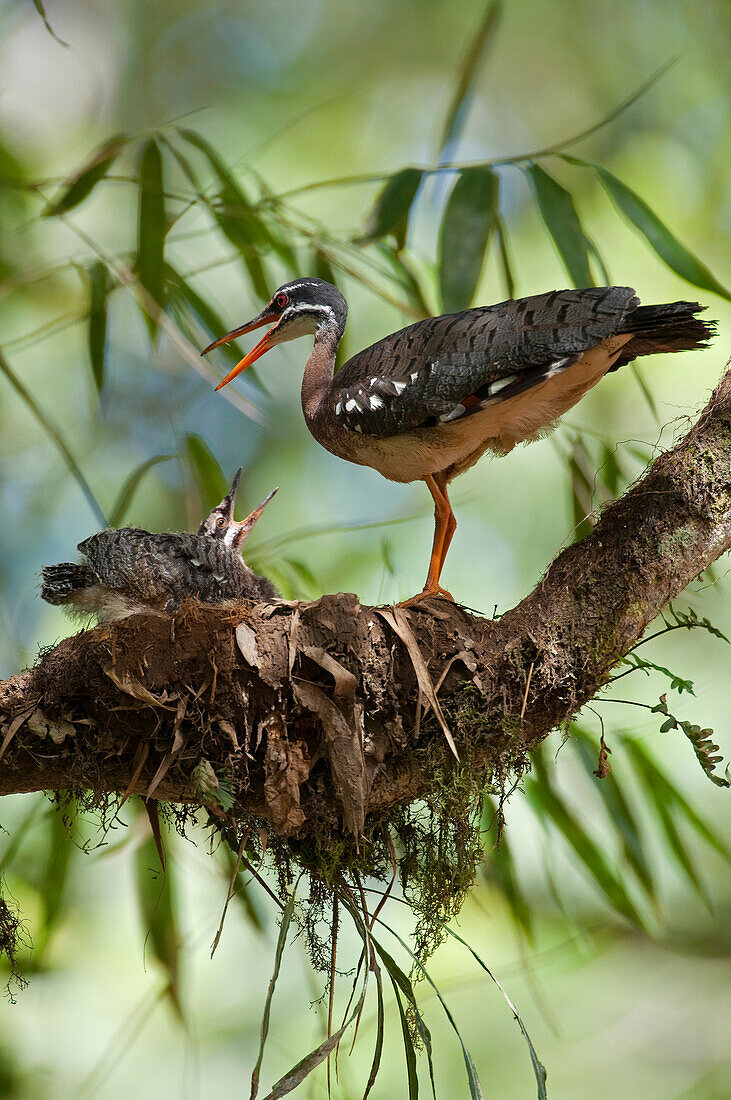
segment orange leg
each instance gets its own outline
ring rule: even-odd
[[[439,596],[452,600],[452,595],[438,584],[446,555],[457,525],[447,494],[447,481],[444,472],[433,475],[429,475],[424,479],[431,493],[435,503],[435,531],[428,573],[423,592],[403,602],[400,606],[407,606],[428,597]]]

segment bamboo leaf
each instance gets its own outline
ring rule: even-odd
[[[629,365],[632,374],[650,410],[655,418],[659,420],[658,408],[651,391],[649,388],[637,363],[633,361]]]
[[[511,299],[515,297],[516,282],[514,274],[509,250],[507,234],[507,229],[503,219],[498,216],[497,221],[497,234],[498,252],[505,289],[508,298]]]
[[[351,1013],[338,1030],[334,1032],[294,1066],[278,1081],[265,1100],[279,1100],[294,1090],[338,1046],[345,1032],[355,1020],[359,1018],[367,994],[369,969],[366,967],[363,985],[360,996]],[[366,953],[370,957],[370,937],[361,917],[347,896],[339,895],[342,903],[349,913],[363,942]]]
[[[90,159],[71,177],[64,184],[60,195],[44,209],[42,216],[46,217],[68,213],[86,199],[98,182],[104,178],[112,164],[128,140],[122,133],[111,138],[95,151]]]
[[[408,1100],[418,1100],[419,1092],[419,1084],[416,1063],[416,1054],[402,1002],[397,982],[389,975],[394,991],[394,995],[400,1018],[407,1070],[408,1090]]]
[[[500,0],[492,0],[464,58],[460,71],[458,83],[446,116],[440,146],[440,159],[447,159],[450,148],[456,144],[464,125],[478,70],[494,40],[501,10]]]
[[[443,310],[448,313],[455,312],[468,308],[472,303],[483,266],[490,239],[496,228],[498,215],[499,178],[491,168],[479,166],[465,169],[460,173],[448,199],[441,225],[439,244],[439,272],[440,290]]]
[[[282,958],[290,925],[294,911],[297,884],[296,883],[284,909],[282,916],[275,954],[273,971],[269,984],[260,1027],[260,1040],[257,1058],[252,1074],[250,1100],[254,1100],[258,1092],[259,1079],[269,1027],[272,1000],[281,965]]]
[[[571,478],[571,494],[574,529],[574,541],[578,542],[590,534],[593,528],[592,515],[594,507],[593,502],[593,482],[586,472],[589,456],[578,432],[574,438],[572,449],[569,459],[569,467]]]
[[[179,130],[183,139],[197,149],[205,156],[218,179],[220,187],[216,202],[212,202],[203,196],[220,229],[238,251],[246,267],[254,289],[258,296],[265,299],[269,297],[268,282],[259,253],[275,247],[276,242],[241,187],[228,170],[215,150],[202,136],[191,130]]]
[[[571,194],[541,167],[533,162],[525,169],[532,186],[540,214],[574,286],[580,288],[594,285],[589,262],[589,244],[583,229]]]
[[[47,860],[39,885],[39,891],[43,901],[44,935],[41,955],[48,944],[49,939],[63,911],[70,861],[74,848],[73,837],[76,831],[75,823],[76,801],[72,799],[61,807],[57,807],[56,812],[52,812],[48,818],[49,834]]]
[[[484,875],[499,886],[510,908],[513,918],[529,939],[534,939],[531,918],[531,910],[520,889],[513,857],[507,837],[504,832],[498,846],[485,845],[485,858],[482,869]],[[483,801],[483,830],[485,834],[491,833],[494,840],[496,831],[490,824],[496,817],[497,807],[492,799],[486,795]]]
[[[176,304],[190,310],[211,337],[217,338],[229,328],[213,307],[200,296],[190,284],[169,263],[166,267],[167,274],[166,278],[170,289],[172,301]],[[236,342],[222,345],[219,350],[221,355],[235,365],[243,358],[244,352],[240,350]],[[266,391],[254,367],[247,369],[246,377],[261,390]],[[191,333],[190,337],[193,343],[198,338]]]
[[[146,938],[150,943],[154,955],[167,974],[172,1003],[181,1019],[183,1014],[179,985],[179,961],[180,941],[175,914],[175,894],[172,865],[169,860],[166,872],[161,872],[155,838],[151,835],[137,850],[135,857],[136,862],[137,896]]]
[[[200,436],[192,433],[185,436],[185,444],[186,450],[194,477],[204,508],[209,509],[224,497],[229,488],[222,470],[217,460],[207,445]]]
[[[106,265],[100,262],[94,262],[87,269],[90,291],[88,323],[88,346],[90,362],[97,391],[101,392],[104,382],[107,321],[107,298],[112,285]]]
[[[371,243],[389,235],[395,238],[397,249],[402,249],[405,245],[411,208],[421,184],[423,173],[419,168],[407,167],[389,177],[379,194],[369,217],[362,237],[358,238],[356,243],[363,244]]]
[[[33,3],[48,32],[57,42],[61,46],[68,48],[68,44],[58,36],[51,26],[46,14],[44,5],[42,0],[33,0]]]
[[[413,1014],[418,1034],[426,1052],[433,1095],[436,1099],[432,1055],[432,1043],[431,1034],[425,1022],[418,1005],[412,984],[408,977],[379,941],[378,942],[371,933],[371,941],[396,988],[398,987],[407,1000]]]
[[[731,302],[731,293],[719,282],[708,268],[674,236],[668,228],[641,198],[608,170],[600,166],[594,166],[605,189],[619,210],[647,241],[662,261],[679,276],[694,286],[710,291]]]
[[[139,168],[139,195],[138,242],[135,272],[140,282],[158,305],[164,306],[165,296],[165,281],[164,250],[166,226],[165,202],[163,188],[163,161],[159,145],[154,138],[150,138],[143,147]],[[157,333],[157,322],[146,313],[145,317],[153,340]]]
[[[107,519],[92,490],[61,433],[53,424],[38,404],[34,397],[13,371],[0,351],[0,373],[3,373],[17,393],[39,422],[62,456],[70,472],[77,482],[89,505],[94,514],[103,526],[107,526]]]
[[[655,899],[656,892],[651,866],[646,854],[638,823],[625,797],[622,787],[611,770],[603,779],[595,781],[594,776],[597,758],[597,747],[593,737],[578,727],[572,724],[571,733],[579,753],[579,758],[592,783],[594,791],[603,802],[607,815],[618,836],[624,856],[631,867],[650,898]]]
[[[373,971],[376,979],[377,995],[377,1009],[376,1040],[370,1074],[363,1096],[363,1100],[367,1099],[376,1080],[380,1067],[383,1049],[384,1031],[384,1003],[382,978],[380,968],[373,960]]]
[[[427,303],[421,286],[414,272],[407,262],[407,257],[388,241],[382,240],[376,246],[377,250],[387,263],[401,288],[406,292],[410,304],[416,316],[426,318],[432,315],[432,310]]]
[[[156,455],[144,461],[132,471],[123,484],[109,517],[109,526],[118,527],[130,505],[136,491],[145,474],[155,466],[174,457],[170,455]]]
[[[689,826],[701,836],[703,840],[728,862],[731,858],[728,847],[717,833],[708,826],[649,756],[643,746],[634,738],[624,738],[624,744],[632,760],[638,776],[649,795],[662,829],[677,863],[703,896],[705,895],[695,868],[675,826],[671,813],[671,808],[684,819]]]
[[[497,987],[511,1010],[523,1036],[528,1046],[532,1065],[538,1088],[538,1100],[547,1100],[546,1084],[547,1072],[545,1068],[538,1058],[534,1047],[520,1015],[511,999],[500,982],[490,969],[478,955],[467,941],[446,924],[441,924],[445,931],[467,949],[478,964],[488,975]]]
[[[378,923],[385,928],[394,936],[409,955],[420,972],[434,991],[457,1037],[461,1047],[466,1068],[471,1100],[484,1100],[484,1095],[473,1059],[463,1040],[454,1018],[451,1013],[438,988],[421,962],[402,937],[381,918],[376,918]]]
[[[537,778],[526,782],[525,791],[529,800],[538,812],[549,819],[566,842],[572,847],[589,874],[611,906],[623,915],[632,923],[641,928],[644,923],[619,879],[612,870],[602,850],[587,833],[579,821],[554,791],[540,753],[534,755],[534,766]]]
[[[240,869],[237,873],[233,892],[233,896],[242,908],[246,920],[259,932],[263,932],[265,925],[265,917],[256,905],[249,887],[246,882],[243,872]],[[230,884],[237,862],[236,856],[228,846],[222,845],[221,849],[225,864],[225,876],[227,884]]]

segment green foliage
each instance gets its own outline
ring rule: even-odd
[[[453,96],[445,117],[440,145],[440,155],[448,154],[457,143],[464,124],[478,73],[495,41],[502,8],[501,0],[493,0],[487,6],[484,17],[465,55],[464,60],[458,72],[458,79]]]
[[[49,203],[43,212],[46,217],[63,215],[74,209],[85,200],[100,181],[104,179],[115,160],[128,141],[124,134],[117,134],[105,142],[81,165],[70,179],[66,181],[60,194],[54,201]]]
[[[525,169],[533,189],[540,214],[571,280],[575,287],[587,287],[595,285],[589,264],[590,244],[581,224],[574,200],[571,194],[537,163],[532,163]]]
[[[168,860],[166,870],[161,869],[155,838],[151,835],[138,849],[135,856],[137,879],[137,895],[145,940],[167,977],[170,1000],[180,1019],[184,1016],[180,987],[180,937],[177,927],[177,902],[172,862]]]
[[[267,300],[271,292],[259,253],[273,245],[273,239],[239,184],[225,166],[218,154],[202,136],[192,130],[181,130],[180,134],[188,144],[203,154],[218,180],[219,190],[214,200],[209,200],[199,189],[196,177],[187,166],[188,161],[182,161],[200,197],[208,206],[220,231],[238,251],[248,273],[256,294],[262,299]]]
[[[723,758],[718,752],[718,747],[711,739],[714,734],[713,729],[701,729],[698,725],[685,721],[679,720],[669,712],[664,693],[656,706],[652,708],[652,712],[665,715],[666,719],[660,727],[660,732],[665,733],[671,730],[680,729],[690,741],[697,759],[703,770],[708,777],[716,786],[725,787],[731,786],[729,779],[715,774],[716,764],[722,763]],[[676,686],[679,678],[675,677],[671,686]],[[678,681],[683,685],[688,685],[690,681]],[[682,694],[683,686],[676,689]],[[693,693],[692,688],[685,688]]]
[[[185,446],[190,465],[203,506],[203,516],[215,506],[228,492],[229,484],[216,458],[211,450],[201,437],[193,433],[189,433],[185,438]]]
[[[713,275],[703,263],[682,245],[644,200],[605,168],[597,166],[596,170],[602,183],[619,210],[647,241],[663,262],[681,278],[693,285],[731,300],[731,294]]]
[[[499,178],[492,169],[484,167],[462,169],[448,199],[440,230],[439,251],[440,290],[443,311],[456,312],[467,308],[472,304],[491,237],[497,227],[499,186]]]
[[[107,324],[107,301],[112,285],[107,267],[103,264],[97,261],[90,264],[87,269],[90,290],[88,322],[88,346],[90,363],[97,390],[101,393],[105,378],[105,363]]]
[[[159,143],[151,137],[142,148],[139,165],[139,199],[138,240],[135,272],[142,285],[157,305],[163,308],[165,299],[165,275],[164,252],[166,229],[166,219],[163,174],[163,161]],[[156,338],[159,326],[156,317],[146,312],[145,317],[152,339]]]
[[[378,196],[362,236],[358,239],[361,244],[371,243],[389,235],[394,238],[397,250],[401,250],[405,244],[411,210],[422,182],[423,174],[421,170],[411,167],[407,167],[396,173],[388,179]]]
[[[122,523],[130,508],[137,489],[147,473],[162,462],[168,461],[174,457],[169,455],[156,455],[145,460],[130,473],[121,487],[110,514],[109,521],[110,526],[117,527]]]

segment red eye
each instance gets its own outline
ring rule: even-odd
[[[286,293],[277,293],[274,298],[274,304],[279,310],[283,310],[287,304],[288,300]]]

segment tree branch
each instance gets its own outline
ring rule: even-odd
[[[591,699],[662,608],[731,545],[731,370],[723,376],[702,416],[679,444],[656,460],[639,482],[605,511],[591,536],[561,552],[533,592],[496,622],[441,602],[408,611],[362,607],[353,594],[328,595],[315,602],[219,609],[190,604],[173,617],[137,616],[80,633],[44,655],[34,669],[0,683],[0,794],[48,789],[86,788],[96,792],[151,793],[160,800],[206,804],[220,814],[227,801],[219,786],[229,788],[235,799],[232,814],[263,818],[281,835],[306,836],[315,822],[360,833],[367,817],[429,793],[453,769],[467,765],[503,782],[527,766],[527,753]],[[455,763],[444,728],[450,731],[463,764]]]

